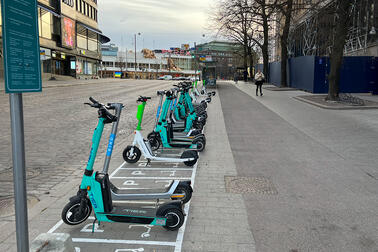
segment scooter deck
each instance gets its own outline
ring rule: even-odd
[[[139,189],[134,190],[120,189],[115,186],[111,183],[110,187],[112,191],[116,194],[121,195],[128,195],[145,194],[161,194],[166,193],[170,190],[172,183],[173,185],[173,180],[170,185],[171,186],[169,186],[165,188],[147,189],[143,189],[137,190]]]
[[[136,204],[129,204],[125,203],[127,204],[113,204],[113,208],[112,212],[108,213],[103,213],[107,215],[120,216],[124,216],[139,217],[152,218],[156,217],[156,209],[154,208],[143,208],[139,206]]]

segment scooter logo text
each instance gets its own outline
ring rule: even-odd
[[[93,196],[93,194],[89,194],[91,195],[89,197],[92,204],[94,208],[97,208],[97,204]]]

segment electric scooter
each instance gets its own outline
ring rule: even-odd
[[[61,217],[64,222],[69,225],[77,225],[85,221],[90,215],[93,207],[95,214],[95,220],[93,224],[93,228],[96,221],[100,222],[113,222],[138,223],[162,226],[169,230],[176,230],[182,226],[185,217],[182,201],[171,201],[158,205],[159,198],[169,198],[168,193],[172,197],[183,198],[185,193],[173,194],[174,190],[179,188],[180,182],[173,182],[169,187],[168,192],[152,193],[147,194],[143,193],[130,194],[128,190],[118,189],[109,181],[108,170],[112,153],[120,116],[123,105],[119,103],[113,103],[106,106],[98,102],[91,97],[90,99],[91,103],[85,103],[91,106],[98,109],[99,121],[94,133],[92,140],[92,146],[87,166],[85,170],[79,190],[76,196],[70,198],[69,203],[63,208]],[[102,172],[94,172],[93,167],[105,124],[110,124],[111,122],[113,126],[109,140],[104,167]],[[157,199],[156,208],[150,209],[129,202],[136,199]],[[114,115],[108,110],[116,110]],[[190,186],[190,182],[186,181],[185,184]],[[114,201],[120,202],[115,205]]]
[[[160,98],[155,125],[153,132],[149,133],[147,138],[149,141],[152,150],[157,150],[161,144],[163,148],[182,148],[195,149],[200,152],[204,150],[206,142],[205,137],[203,133],[197,130],[191,130],[188,134],[184,134],[178,133],[174,134],[172,125],[173,107],[173,99],[178,98],[173,95],[171,91],[158,91],[157,93]],[[162,107],[162,101],[165,93],[166,99]],[[191,135],[192,133],[196,133],[195,135]],[[161,108],[161,114],[159,113]]]
[[[149,163],[152,161],[150,160],[159,161],[173,163],[183,163],[188,166],[194,166],[198,159],[198,154],[196,150],[187,150],[182,153],[180,158],[159,157],[154,154],[151,148],[149,141],[144,139],[140,131],[143,117],[144,110],[147,100],[151,99],[151,97],[146,97],[140,96],[137,101],[141,103],[138,107],[137,115],[138,125],[135,131],[135,136],[132,144],[126,147],[123,152],[123,157],[126,162],[130,163],[134,163],[138,162],[142,153],[145,159],[147,159],[147,163]]]
[[[180,95],[178,103],[176,108],[177,112],[175,110],[174,115],[178,114],[178,121],[174,123],[173,128],[175,132],[183,132],[188,133],[192,127],[201,130],[206,123],[207,114],[205,106],[195,109],[192,103],[192,99],[189,94],[190,85],[181,82],[179,86],[180,90]],[[185,122],[179,121],[185,119]],[[206,104],[206,102],[202,104]]]

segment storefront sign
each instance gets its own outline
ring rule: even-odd
[[[67,17],[62,17],[61,20],[61,30],[62,46],[67,48],[72,49],[74,48],[76,44],[75,39],[75,21]]]
[[[7,93],[38,92],[42,91],[40,56],[39,38],[37,16],[37,1],[21,0],[1,0],[2,8],[2,28],[3,40],[4,62],[5,90]]]

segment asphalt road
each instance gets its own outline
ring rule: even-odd
[[[309,107],[303,104],[296,104],[296,110],[300,110],[300,106],[311,111],[312,117],[303,114],[301,127],[297,127],[264,105],[262,100],[273,100],[266,91],[263,97],[252,97],[230,84],[220,83],[218,87],[228,136],[236,165],[238,176],[250,178],[257,190],[243,195],[248,214],[248,219],[256,244],[256,250],[260,252],[297,251],[369,251],[374,252],[378,251],[378,197],[377,179],[368,175],[360,166],[362,153],[358,156],[358,146],[365,144],[365,148],[373,147],[377,139],[376,127],[365,127],[366,121],[357,121],[351,112],[340,112],[351,116],[347,121],[343,116],[331,115],[335,112]],[[370,135],[370,143],[357,136],[362,128],[362,135]],[[350,132],[340,139],[338,134],[331,134],[338,130],[344,132]],[[345,139],[353,140],[350,146],[342,145]],[[320,138],[314,138],[316,130],[322,130]],[[354,155],[348,154],[350,149],[354,149]],[[328,116],[328,121],[317,121]],[[323,125],[314,130],[316,123]],[[374,159],[370,156],[369,163]],[[253,89],[250,94],[254,96]]]
[[[136,126],[136,121],[135,117],[137,108],[136,98],[141,95],[154,97],[146,106],[144,118],[145,125],[152,128],[152,122],[154,118],[158,100],[155,91],[172,87],[173,81],[126,80],[122,82],[96,83],[81,85],[74,85],[45,88],[42,93],[28,93],[23,95],[25,130],[28,193],[37,197],[49,192],[52,187],[65,180],[70,180],[69,174],[85,165],[88,158],[91,142],[92,133],[97,123],[97,111],[83,104],[91,96],[103,103],[114,102],[122,102],[125,106],[121,118],[118,135],[115,148],[126,138],[132,133]],[[0,139],[0,197],[11,195],[13,190],[12,173],[9,104],[9,99],[7,94],[0,92],[0,126],[1,130]],[[106,141],[102,140],[98,156],[104,155]],[[108,135],[110,128],[105,128],[104,136]]]

